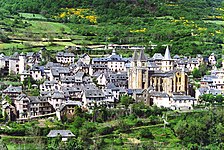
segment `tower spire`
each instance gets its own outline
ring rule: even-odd
[[[132,56],[133,61],[137,61],[138,57],[137,51],[135,49],[134,51],[133,58]]]
[[[140,53],[138,60],[141,61],[147,61],[147,58],[144,53],[144,50],[141,50]]]
[[[112,55],[116,55],[116,50],[114,48],[112,51]]]
[[[170,60],[171,58],[170,51],[168,45],[167,45],[164,57],[165,60]]]

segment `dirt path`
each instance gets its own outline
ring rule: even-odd
[[[135,138],[127,138],[129,141],[135,144],[140,144],[141,142],[141,141]]]

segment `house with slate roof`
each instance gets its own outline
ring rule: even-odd
[[[22,94],[22,87],[20,86],[13,86],[12,85],[8,86],[5,90],[2,91],[2,95],[3,99],[7,94],[9,96],[13,103],[14,103],[14,102],[18,95]]]
[[[74,101],[68,100],[70,101],[67,101],[60,106],[60,108],[56,109],[56,115],[58,119],[59,120],[63,119],[65,117],[68,119],[72,119],[74,117],[76,109],[76,107],[80,107],[81,109],[82,105],[81,101]]]
[[[66,99],[65,94],[63,92],[59,91],[53,91],[55,92],[51,93],[51,97],[49,98],[48,99],[49,103],[53,106],[54,109],[59,108],[64,102],[65,104]]]
[[[85,53],[80,56],[78,61],[82,62],[87,65],[91,64],[90,63],[90,59],[91,59],[89,55]]]
[[[126,71],[126,66],[125,66],[127,62],[128,64],[129,60],[128,58],[122,58],[121,56],[117,55],[115,49],[113,50],[111,55],[107,57],[97,58],[93,58],[92,60],[92,64],[103,64],[107,66],[111,71],[117,72],[121,72]]]
[[[74,138],[76,136],[69,130],[51,130],[47,136],[49,138],[54,138],[58,137],[58,136],[62,138],[61,140],[65,142],[66,141],[70,138]]]
[[[171,98],[171,109],[178,110],[189,110],[193,109],[193,105],[194,107],[196,103],[196,99],[195,98],[188,95],[184,95],[176,93],[175,92]]]
[[[96,105],[99,105],[104,104],[104,100],[106,99],[105,94],[101,91],[103,90],[95,89],[87,89],[89,90],[84,90],[84,91],[83,95],[82,100],[84,104],[84,106],[90,109],[94,109],[92,108]]]
[[[45,80],[43,84],[40,84],[40,91],[49,91],[60,90],[61,86],[59,85],[58,81],[54,80],[48,81],[47,79],[46,82]]]
[[[5,121],[15,121],[17,117],[16,109],[15,106],[14,106],[5,100],[3,100],[2,103],[2,113],[3,117],[7,120]]]
[[[55,112],[55,110],[52,106],[48,101],[47,98],[43,97],[35,96],[31,96],[29,97],[30,101],[29,106],[30,115],[30,119],[37,117],[43,116],[51,113]]]
[[[66,53],[62,52],[58,52],[56,55],[56,60],[59,64],[60,62],[61,64],[66,65],[74,63],[75,57],[76,56],[72,53],[70,53],[64,52]]]
[[[25,94],[21,94],[16,98],[15,102],[14,102],[17,114],[17,118],[28,118],[30,116],[29,105],[30,101],[29,97]]]

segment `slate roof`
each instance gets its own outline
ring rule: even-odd
[[[109,76],[110,79],[113,80],[127,80],[128,76],[127,73],[110,73]]]
[[[74,83],[75,81],[75,77],[73,76],[66,76],[60,80],[62,81],[60,82],[67,83]]]
[[[209,89],[208,92],[209,93],[213,95],[222,94],[222,90],[216,89]]]
[[[47,97],[37,96],[28,96],[29,100],[30,98],[30,103],[35,103],[44,102],[48,102],[46,98]]]
[[[131,89],[133,94],[142,95],[145,90],[143,89]]]
[[[54,92],[52,96],[53,99],[64,99],[65,97],[63,93],[58,91],[54,91]]]
[[[63,66],[59,63],[48,62],[45,67],[49,69],[53,67],[59,67]]]
[[[181,100],[195,100],[195,98],[188,95],[173,95],[172,97],[174,101]]]
[[[62,87],[62,91],[65,92],[65,91],[72,92],[81,92],[83,88],[80,86],[75,86],[73,87]]]
[[[16,97],[17,102],[18,101],[22,100],[21,99],[26,97],[26,94],[22,94],[24,93],[21,94]]]
[[[5,93],[21,93],[22,91],[22,87],[20,86],[15,87],[11,85],[9,86],[4,90],[2,91]]]
[[[44,81],[44,84],[47,85],[53,85],[59,83],[55,80],[51,80],[53,81]]]
[[[33,57],[34,56],[34,52],[29,52],[25,55],[28,57]]]
[[[81,55],[80,54],[80,58],[84,58],[85,56],[89,56],[89,55],[85,53]]]
[[[82,102],[78,101],[74,101],[68,100],[70,101],[67,101],[60,106],[60,110],[63,110],[64,107],[69,106],[77,106],[81,107],[82,106]]]
[[[148,58],[145,56],[144,51],[145,50],[141,50],[139,56],[138,60],[141,61],[147,61]]]
[[[94,69],[108,69],[107,65],[101,64],[93,64],[90,66]]]
[[[87,84],[83,85],[83,90],[90,90],[90,89],[94,90],[98,89],[95,84]]]
[[[105,96],[103,92],[101,91],[103,90],[87,90],[85,91],[85,95],[88,99],[89,97],[94,98],[92,97],[96,98],[100,98],[98,97],[103,98],[105,97]]]
[[[117,89],[119,87],[116,87],[114,83],[111,82],[106,85],[106,89]]]
[[[132,59],[133,61],[137,61],[138,57],[139,57],[136,50],[135,49]]]
[[[192,58],[188,60],[188,63],[191,64],[199,64],[199,63],[197,59],[198,58]]]
[[[57,137],[59,135],[63,137],[75,137],[75,135],[69,130],[51,130],[47,136],[48,137]]]
[[[180,59],[180,56],[176,54],[173,58],[174,59]]]
[[[107,96],[113,96],[112,90],[110,89],[104,89],[103,91],[106,97]]]
[[[152,90],[149,94],[154,97],[159,97],[168,98],[169,97],[167,93],[163,92],[153,91]]]
[[[58,57],[74,57],[76,56],[72,53],[70,53],[64,52],[66,53],[62,52],[59,52],[55,55]]]
[[[161,53],[155,53],[152,58],[152,59],[156,60],[160,60],[164,59],[164,58]]]
[[[199,92],[203,94],[207,92],[208,90],[207,86],[206,88],[198,88]]]
[[[69,74],[70,72],[69,68],[67,67],[52,67],[51,69],[53,77],[54,76],[59,76],[61,74]]]
[[[167,45],[164,57],[164,60],[171,60],[171,55],[170,54],[169,47]]]
[[[218,79],[218,77],[214,75],[206,75],[200,80],[203,82],[213,82],[214,79]]]
[[[80,72],[78,72],[74,75],[76,79],[77,78],[82,78],[84,76],[84,72],[78,71]]]

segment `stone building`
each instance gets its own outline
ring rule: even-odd
[[[165,57],[161,59],[161,65],[159,70],[151,70],[148,62],[143,50],[141,50],[139,56],[136,51],[134,52],[130,67],[128,70],[128,88],[131,89],[147,89],[151,87],[156,91],[160,92],[164,92],[171,96],[173,92],[183,93],[184,94],[188,94],[188,75],[182,70],[172,69],[174,68],[173,63],[173,61],[170,56],[169,49],[167,48],[166,50]]]
[[[149,69],[147,61],[148,58],[145,55],[143,50],[141,50],[139,56],[135,50],[134,52],[130,67],[128,70],[128,88],[131,89],[147,89],[149,85]]]

